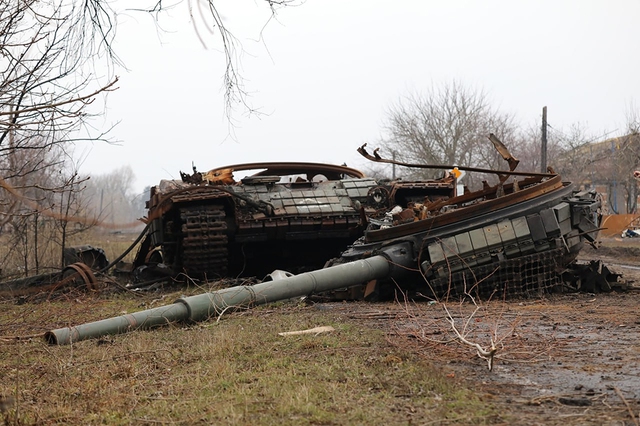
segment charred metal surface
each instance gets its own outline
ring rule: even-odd
[[[248,163],[232,165],[212,170],[204,174],[203,179],[218,183],[221,179],[221,175],[225,177],[221,183],[233,183],[232,172],[239,172],[249,170],[264,169],[253,176],[280,176],[300,174],[306,175],[306,180],[311,181],[315,175],[324,175],[327,180],[339,180],[346,177],[355,178],[361,178],[365,177],[361,171],[345,166],[340,166],[328,164],[299,162],[293,163],[284,162],[278,163],[267,162],[263,163]]]
[[[84,245],[82,246],[74,246],[65,248],[63,253],[64,257],[65,265],[68,265],[80,262],[95,270],[99,270],[107,266],[109,262],[103,249],[94,247],[89,245]]]
[[[514,184],[498,185],[456,197],[443,198],[434,202],[429,202],[419,205],[415,204],[411,206],[419,220],[415,220],[400,226],[382,227],[378,229],[370,229],[366,236],[366,242],[384,241],[416,233],[440,229],[446,226],[470,226],[468,220],[482,220],[486,223],[496,220],[497,215],[486,215],[501,209],[511,207],[562,189],[565,187],[558,174],[549,179],[543,180],[539,177],[524,179],[517,185],[519,190],[514,192]],[[563,194],[569,196],[571,189],[566,189]],[[500,189],[501,194],[497,195]]]
[[[472,167],[451,165],[433,164],[407,163],[383,158],[378,154],[379,149],[374,150],[373,154],[369,154],[365,148],[368,144],[364,143],[358,150],[361,155],[371,161],[380,163],[393,164],[410,168],[425,169],[436,169],[447,170],[456,167],[460,170],[472,172],[486,173],[491,174],[513,176],[546,176],[553,175],[556,173],[541,173],[512,171],[505,171],[488,169]],[[506,158],[511,168],[513,162]],[[511,157],[516,162],[515,158]]]
[[[546,177],[538,176],[525,178],[508,185],[497,185],[432,204],[414,205],[396,214],[387,223],[372,221],[363,237],[342,254],[334,263],[366,258],[396,244],[411,242],[418,273],[414,274],[413,283],[404,287],[427,297],[437,298],[470,294],[486,297],[497,294],[501,297],[530,295],[553,291],[563,282],[562,271],[573,262],[585,243],[593,243],[598,233],[600,205],[599,196],[593,191],[576,191],[570,183],[562,183],[559,175]],[[383,289],[395,289],[391,282],[379,279],[374,290],[370,288],[364,293],[381,293]]]
[[[458,219],[437,227],[416,232],[402,223],[394,226],[409,232],[400,232],[396,238],[373,243],[367,241],[367,234],[328,267],[292,276],[285,273],[271,275],[270,280],[255,285],[228,288],[211,293],[180,299],[171,305],[77,326],[51,330],[44,335],[49,344],[66,344],[99,336],[158,326],[177,321],[201,321],[231,309],[313,294],[331,292],[344,294],[346,289],[361,287],[365,296],[373,297],[391,289],[441,299],[472,296],[497,297],[538,294],[549,291],[560,285],[562,273],[577,254],[587,236],[593,238],[598,228],[598,201],[595,192],[575,192],[570,184],[550,185],[541,180],[532,184],[531,197],[502,196],[509,202],[495,206],[486,189],[479,191],[475,209],[459,206],[456,211],[446,210],[442,215],[456,214]],[[354,195],[368,196],[354,184]],[[373,221],[369,226],[378,227]]]
[[[62,270],[18,279],[10,280],[0,283],[0,299],[13,299],[18,297],[22,300],[29,296],[44,293],[51,293],[69,288],[80,288],[88,290],[93,290],[98,287],[98,283],[92,269],[89,265],[81,262],[76,262],[65,266]]]
[[[214,204],[202,207],[198,206],[192,206],[181,209],[182,235],[182,250],[183,268],[198,276],[223,276],[227,274],[228,244],[226,214],[223,206]]]
[[[498,152],[500,153],[504,160],[508,161],[510,171],[514,171],[518,164],[519,164],[519,160],[512,156],[507,147],[501,142],[497,136],[492,133],[489,136],[489,140],[491,141]]]
[[[151,197],[147,204],[149,231],[136,257],[134,268],[149,263],[152,254],[155,261],[165,263],[176,275],[183,274],[196,279],[213,279],[227,275],[265,275],[276,268],[298,272],[322,267],[327,260],[337,256],[350,244],[362,235],[370,218],[382,217],[389,209],[398,204],[405,206],[426,200],[438,201],[449,198],[454,194],[455,179],[451,177],[441,180],[408,182],[396,181],[380,181],[365,177],[362,172],[345,166],[311,163],[253,163],[221,167],[205,173],[182,174],[182,181],[163,181],[151,190]],[[233,175],[247,171],[255,172],[236,180]]]

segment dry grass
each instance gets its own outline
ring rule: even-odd
[[[3,343],[0,352],[0,396],[6,403],[2,414],[6,425],[39,424],[243,424],[259,425],[282,424],[484,424],[496,421],[495,410],[415,352],[392,344],[385,334],[330,310],[287,303],[281,303],[225,316],[220,322],[212,321],[187,327],[178,326],[78,343],[70,346],[49,347],[40,339]],[[18,305],[8,302],[0,302],[0,337],[43,333],[47,329],[94,320],[163,304],[179,296],[173,293],[159,302],[151,296],[76,297],[30,305]],[[304,329],[322,325],[332,325],[337,331],[318,335],[278,336],[278,332]]]
[[[133,232],[119,233],[114,233],[97,229],[92,229],[79,234],[70,236],[65,247],[88,245],[103,249],[108,260],[113,260],[123,253],[137,237],[138,233]],[[0,234],[0,280],[4,277],[19,277],[24,275],[25,255],[26,250],[28,275],[35,275],[35,258],[31,240],[28,250],[15,242],[10,234]],[[39,268],[38,273],[50,272],[60,267],[61,251],[60,244],[51,239],[47,240],[42,239],[38,248]],[[136,251],[136,248],[125,257],[125,261],[132,261]]]

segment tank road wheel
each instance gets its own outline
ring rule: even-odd
[[[223,205],[205,205],[194,207],[188,207],[181,209],[182,233],[182,265],[185,272],[192,278],[214,279],[226,275],[228,263],[228,244],[226,214]]]

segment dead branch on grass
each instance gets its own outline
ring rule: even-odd
[[[445,304],[442,304],[443,308],[447,315],[447,319],[449,322],[453,331],[459,340],[461,342],[476,349],[478,356],[483,359],[487,360],[489,371],[492,371],[494,356],[498,349],[495,345],[493,337],[490,338],[491,345],[486,349],[481,346],[480,344],[469,341],[464,335],[458,331],[455,321]],[[473,318],[474,314],[478,311],[479,307],[477,305],[476,308],[472,314],[468,318],[463,329],[463,333],[465,332],[469,322]]]
[[[26,335],[22,336],[0,336],[0,342],[3,343],[17,343],[27,341],[33,339],[43,339],[44,333],[39,333],[41,334]]]
[[[334,331],[336,330],[330,326],[320,326],[310,329],[303,330],[284,332],[279,332],[278,335],[281,336],[290,336],[308,334],[312,334],[316,336],[322,333]]]

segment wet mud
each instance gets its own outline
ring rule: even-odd
[[[576,293],[554,294],[519,300],[473,301],[440,303],[406,303],[400,302],[370,305],[336,305],[332,307],[352,320],[365,321],[368,326],[385,329],[394,344],[419,352],[445,373],[446,377],[477,390],[479,396],[495,405],[501,414],[497,423],[527,425],[640,425],[640,239],[613,239],[603,242],[597,250],[587,247],[581,252],[580,261],[600,260],[622,275],[621,281],[631,285],[627,290],[608,293]],[[452,319],[456,329],[468,340],[487,349],[494,340],[497,349],[491,372],[487,360],[479,357],[473,347],[463,344],[452,330]]]

